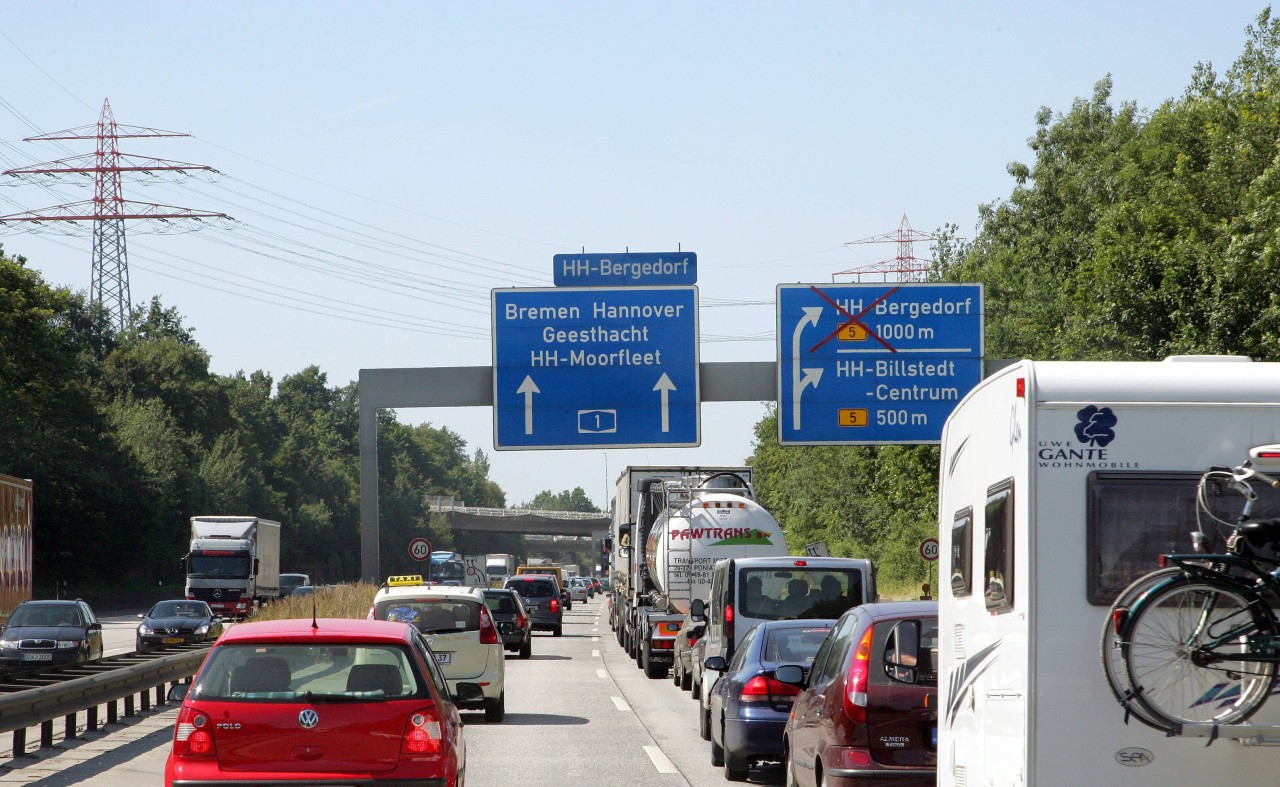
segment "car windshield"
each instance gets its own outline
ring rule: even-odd
[[[241,700],[284,703],[362,701],[427,697],[428,691],[406,648],[389,644],[246,644],[221,645],[213,650],[194,682],[191,697],[197,700]]]
[[[548,580],[520,580],[511,583],[508,587],[516,592],[524,598],[537,598],[553,596],[557,595],[556,589],[554,583]]]
[[[801,628],[781,628],[770,630],[764,646],[764,661],[777,664],[811,664],[819,648],[830,630],[827,626]]]
[[[374,619],[413,623],[420,631],[433,633],[463,631],[479,631],[481,602],[477,599],[461,598],[412,598],[403,597],[380,600],[374,606]]]
[[[741,574],[738,601],[738,612],[748,617],[769,620],[804,618],[838,618],[848,608],[861,604],[862,571],[855,569],[827,569],[816,567],[803,568],[773,569],[746,569]]]
[[[208,607],[201,602],[162,602],[155,605],[148,616],[154,618],[200,618],[208,616]]]
[[[82,626],[83,622],[77,609],[70,605],[25,605],[17,608],[10,617],[7,625],[11,627],[20,626],[34,627],[43,626],[55,627],[60,626]]]
[[[295,574],[282,574],[280,577],[280,588],[295,588],[306,584],[306,576]]]

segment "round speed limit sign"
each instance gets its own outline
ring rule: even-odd
[[[413,560],[418,561],[426,560],[431,555],[431,544],[426,538],[414,538],[409,545],[409,553]]]
[[[922,541],[919,548],[919,552],[922,558],[928,561],[936,561],[939,557],[940,548],[938,540],[934,538],[927,538]]]

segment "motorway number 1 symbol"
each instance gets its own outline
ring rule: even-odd
[[[413,560],[418,561],[423,561],[429,558],[431,553],[431,544],[426,538],[414,538],[409,545],[409,552]]]
[[[936,561],[939,556],[940,549],[938,540],[934,538],[927,538],[922,541],[919,548],[919,552],[922,558],[928,561]]]

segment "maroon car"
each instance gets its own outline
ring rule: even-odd
[[[852,608],[841,617],[816,654],[810,670],[799,664],[778,666],[775,679],[804,689],[795,701],[784,732],[786,784],[870,787],[874,785],[931,785],[935,784],[937,741],[937,602],[879,602]]]

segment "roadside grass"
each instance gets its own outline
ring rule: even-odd
[[[366,582],[355,583],[317,588],[310,594],[301,596],[291,596],[265,605],[252,616],[251,620],[257,621],[291,619],[311,619],[314,613],[317,618],[365,618],[379,586]]]

